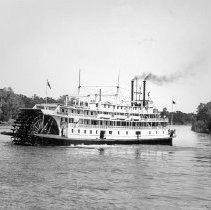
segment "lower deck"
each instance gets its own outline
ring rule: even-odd
[[[108,127],[110,126],[104,127],[91,126],[77,125],[79,126],[71,125],[70,124],[66,127],[61,127],[60,130],[60,136],[62,136],[73,139],[109,139],[113,140],[120,139],[125,140],[130,139],[130,140],[157,139],[167,138],[170,136],[169,133],[169,129],[166,127],[152,127],[142,128],[124,127],[125,128],[117,127]]]

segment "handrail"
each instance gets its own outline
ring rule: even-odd
[[[144,122],[169,122],[169,120],[168,119],[160,118],[142,118],[131,116],[128,118],[126,117],[128,116],[122,116],[122,117],[123,119],[124,117],[126,122],[127,120],[127,118],[129,122],[132,119],[139,120],[134,122],[141,122],[139,121]],[[65,113],[59,112],[58,114],[65,116],[74,117],[80,117],[84,119],[84,118],[95,119],[106,119],[104,118],[99,118],[98,115],[87,115],[81,114],[69,113]],[[114,115],[114,117],[106,115],[104,115],[110,117],[110,119],[108,117],[107,120],[116,120],[118,121],[118,117],[119,119],[121,116],[117,115]]]
[[[74,127],[81,128],[88,128],[103,129],[129,129],[133,130],[138,129],[155,129],[153,130],[160,129],[166,129],[166,127],[158,126],[153,127],[151,126],[134,126],[136,127],[128,126],[114,126],[98,125],[94,125],[78,124],[78,125],[73,123],[69,124]]]

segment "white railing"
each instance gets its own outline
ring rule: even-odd
[[[124,118],[126,122],[128,118],[128,121],[133,120],[133,119],[136,120],[135,122],[165,122],[169,122],[169,120],[168,119],[160,118],[141,118],[130,116],[129,118],[126,116],[118,115],[114,115],[114,117],[113,117],[110,115],[88,115],[72,113],[58,112],[56,113],[64,116],[75,117],[79,117],[85,119],[100,119],[100,118],[104,119],[117,120],[121,118],[123,120]]]
[[[159,126],[153,126],[155,127],[149,126],[114,126],[98,125],[91,125],[81,124],[75,125],[77,124],[72,124],[73,127],[82,128],[88,128],[103,129],[130,129],[134,130],[145,129],[165,129],[165,127]]]

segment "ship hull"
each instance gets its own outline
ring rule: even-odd
[[[172,145],[172,139],[171,137],[165,138],[140,139],[115,139],[82,139],[62,137],[57,135],[37,134],[34,136],[34,140],[35,144],[44,145],[66,146],[73,145],[77,145],[82,144],[87,145],[91,145],[95,144],[100,145],[104,144],[111,145],[121,144],[123,145],[140,144],[159,145]]]

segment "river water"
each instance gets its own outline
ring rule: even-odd
[[[17,146],[10,144],[10,137],[6,136],[0,135],[0,208],[3,209],[211,209],[211,136],[206,134],[198,134],[191,131],[189,126],[176,126],[177,136],[174,140],[172,146],[133,145],[129,146],[102,146],[56,147],[31,147]],[[99,148],[105,148],[101,151]]]

